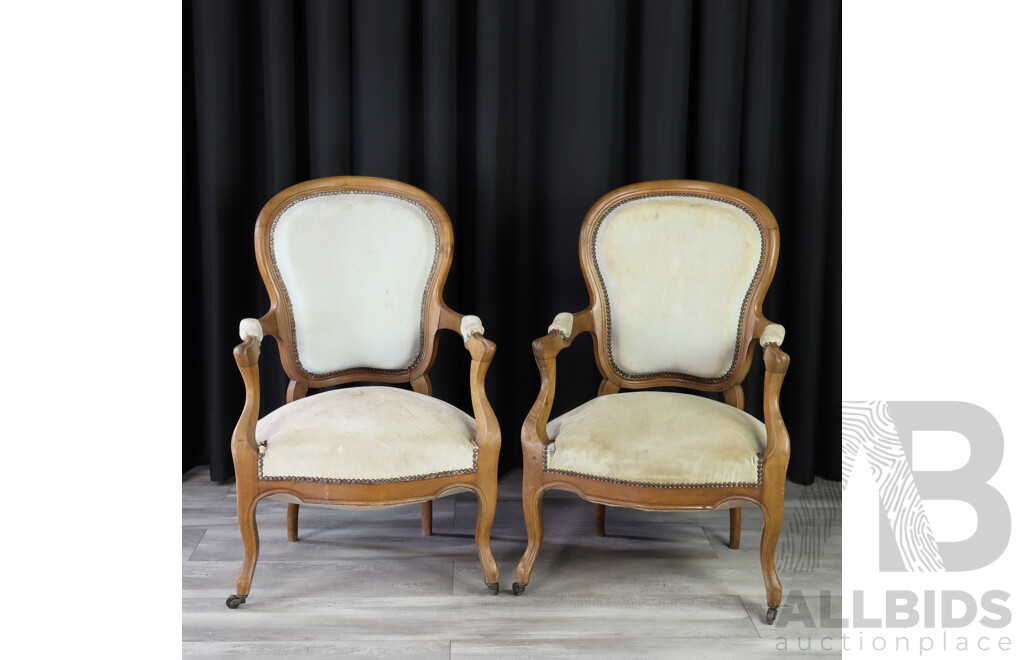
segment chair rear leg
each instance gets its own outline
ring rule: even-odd
[[[730,533],[729,548],[734,550],[740,548],[740,541],[742,514],[742,511],[740,507],[735,507],[730,510]]]
[[[299,504],[295,503],[288,503],[287,512],[287,520],[286,524],[287,532],[287,540],[290,542],[294,542],[298,540],[298,520]]]
[[[421,535],[428,536],[432,535],[432,501],[421,502]]]
[[[492,596],[499,592],[498,569],[490,544],[490,537],[496,509],[497,489],[496,483],[490,489],[477,491],[478,503],[478,513],[475,534],[475,539],[479,557],[483,571],[486,585]]]
[[[606,506],[603,504],[595,504],[594,517],[594,534],[598,537],[605,537],[605,520]]]
[[[761,506],[764,514],[764,525],[761,543],[761,550],[760,554],[763,574],[767,595],[767,607],[766,620],[769,625],[774,623],[782,596],[782,587],[776,570],[774,561],[776,548],[781,529],[783,514],[783,506],[781,500],[777,503],[766,503]]]
[[[523,502],[528,538],[528,546],[517,567],[517,574],[516,581],[513,585],[513,595],[521,595],[529,582],[543,539],[543,526],[542,503],[543,491],[538,489],[528,493],[524,488]]]
[[[257,502],[256,500],[239,499],[238,506],[238,515],[239,525],[244,547],[244,557],[242,565],[236,578],[236,593],[229,597],[226,602],[229,608],[234,609],[246,601],[249,592],[259,553],[259,540],[255,514]]]

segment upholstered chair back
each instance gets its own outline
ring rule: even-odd
[[[777,252],[777,226],[769,211],[756,199],[735,189],[694,182],[652,182],[663,185],[603,199],[591,212],[582,235],[581,256],[590,275],[592,297],[597,297],[599,356],[616,379],[638,381],[663,378],[706,384],[728,384],[745,374],[747,347],[771,273]]]
[[[286,339],[289,360],[302,376],[315,381],[357,371],[366,374],[412,374],[431,354],[436,316],[431,320],[432,302],[442,284],[450,259],[450,222],[433,199],[412,187],[409,194],[375,185],[374,179],[339,177],[334,188],[307,191],[285,200],[271,200],[257,228],[257,241],[264,240],[268,285],[277,293],[278,336]]]

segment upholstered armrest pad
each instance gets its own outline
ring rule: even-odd
[[[565,312],[556,315],[553,320],[552,324],[548,328],[548,332],[557,330],[567,341],[572,336],[573,322],[573,314]]]
[[[239,336],[243,341],[250,337],[256,338],[257,342],[262,342],[263,336],[263,331],[261,323],[257,319],[249,318],[245,318],[240,322],[239,329]]]
[[[774,324],[770,324],[763,331],[759,341],[761,346],[764,347],[773,343],[781,347],[785,336],[785,329],[782,325]]]
[[[480,318],[473,315],[466,315],[461,318],[460,330],[465,342],[469,341],[472,334],[476,333],[483,335],[485,331],[484,327]]]

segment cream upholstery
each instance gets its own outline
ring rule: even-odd
[[[239,336],[244,341],[249,337],[255,337],[258,342],[262,342],[263,336],[263,331],[262,326],[257,319],[249,318],[245,318],[240,322],[239,329]]]
[[[556,315],[548,328],[548,332],[554,331],[558,331],[564,338],[569,339],[571,336],[574,322],[573,315],[567,312],[563,312]]]
[[[440,400],[406,390],[383,386],[371,386],[333,390],[300,399],[278,409],[258,421],[255,438],[260,448],[259,477],[264,480],[281,479],[307,481],[352,482],[391,482],[476,471],[475,421],[465,413]]]
[[[546,469],[621,482],[673,486],[756,484],[760,482],[760,457],[766,446],[765,425],[748,414],[731,406],[698,396],[669,392],[631,392],[601,396],[551,421],[546,429],[553,443],[547,447]]]
[[[606,291],[611,324],[610,345],[612,359],[619,371],[630,376],[668,372],[713,379],[724,376],[731,369],[737,344],[739,325],[745,301],[761,260],[763,241],[758,223],[746,211],[725,202],[689,195],[662,195],[632,200],[612,209],[599,225],[594,246],[598,270]]]
[[[299,363],[310,374],[324,374],[352,368],[370,368],[404,370],[414,366],[420,356],[423,339],[422,321],[426,288],[438,255],[436,228],[422,207],[396,196],[366,192],[349,193],[337,192],[312,195],[286,207],[273,224],[271,246],[273,259],[289,298]]]
[[[763,331],[759,340],[761,346],[764,347],[771,343],[774,343],[781,347],[785,336],[785,329],[782,325],[776,324],[769,324]]]
[[[464,342],[468,342],[472,334],[476,333],[483,335],[485,331],[484,327],[480,318],[474,315],[464,315],[460,324],[460,331],[463,336]]]

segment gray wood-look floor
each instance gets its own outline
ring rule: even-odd
[[[760,511],[745,507],[740,550],[728,550],[729,512],[647,512],[608,507],[605,538],[593,536],[593,505],[568,492],[549,491],[544,499],[545,541],[525,596],[511,595],[515,566],[527,543],[520,496],[521,472],[503,476],[491,543],[501,571],[499,595],[487,594],[473,539],[477,502],[472,494],[458,494],[434,502],[434,536],[420,536],[419,505],[356,512],[309,507],[300,508],[299,543],[285,540],[285,503],[263,501],[257,511],[261,549],[249,600],[236,611],[224,606],[243,555],[237,523],[234,485],[210,482],[208,470],[198,467],[184,476],[182,498],[183,653],[185,657],[329,657],[492,658],[733,658],[785,652],[814,657],[839,656],[841,630],[818,627],[824,607],[837,620],[841,611],[841,485],[818,479],[812,487],[787,483],[786,515],[776,559],[785,594],[776,627],[764,625],[765,595],[759,561]]]

